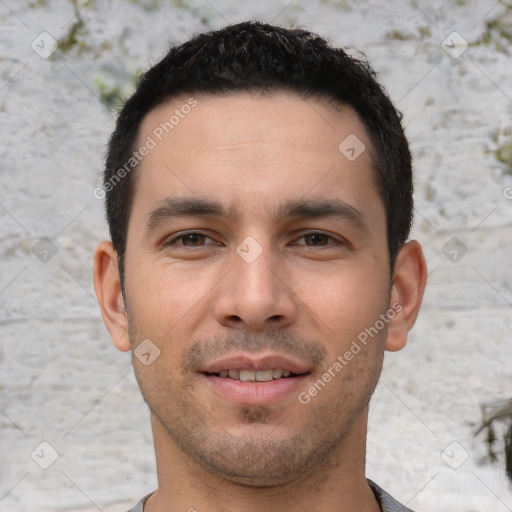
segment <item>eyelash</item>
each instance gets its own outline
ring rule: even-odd
[[[203,244],[195,246],[194,245],[188,246],[182,243],[183,244],[177,244],[176,242],[181,239],[183,240],[186,237],[188,237],[192,235],[197,235],[201,237],[208,238],[212,238],[200,232],[196,231],[191,231],[182,234],[176,237],[175,237],[168,241],[166,241],[164,245],[168,246],[171,245],[180,245],[186,247],[200,247],[206,244]]]
[[[183,243],[176,243],[180,240],[184,240],[187,236],[196,235],[208,239],[212,238],[203,233],[199,231],[191,231],[189,232],[183,233],[178,236],[171,239],[163,243],[165,246],[169,246],[174,245],[184,247],[204,247],[205,243],[197,245],[187,245]],[[319,235],[323,237],[327,237],[327,243],[324,245],[318,245],[318,246],[303,244],[294,244],[297,245],[302,245],[306,247],[325,247],[333,245],[332,241],[336,245],[343,245],[347,242],[337,239],[333,236],[322,232],[314,231],[309,232],[305,233],[295,240],[296,241],[309,236]],[[214,245],[218,245],[216,242]]]

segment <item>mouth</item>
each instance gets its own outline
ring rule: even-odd
[[[248,405],[265,405],[277,403],[299,392],[308,378],[311,374],[311,366],[285,355],[271,354],[257,356],[246,354],[239,354],[210,363],[207,367],[201,368],[199,373],[210,390],[219,397],[232,403]]]
[[[280,379],[285,379],[294,378],[302,375],[309,374],[309,372],[298,373],[294,373],[287,369],[275,368],[268,368],[270,369],[258,370],[226,369],[224,369],[218,372],[203,372],[207,376],[215,376],[220,378],[229,379],[245,382],[267,382]]]

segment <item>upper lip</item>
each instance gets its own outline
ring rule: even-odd
[[[287,356],[276,354],[261,356],[249,355],[240,353],[232,356],[222,358],[215,361],[202,368],[202,373],[217,373],[223,370],[233,369],[255,371],[271,369],[279,369],[288,370],[292,373],[297,374],[305,373],[310,371],[310,367],[304,363],[293,359]]]

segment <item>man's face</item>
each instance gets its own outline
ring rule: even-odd
[[[358,116],[347,106],[337,111],[321,102],[305,100],[291,94],[252,95],[239,93],[223,97],[196,96],[197,104],[159,141],[154,132],[187,102],[188,97],[177,98],[152,110],[144,119],[137,139],[141,147],[149,135],[157,144],[142,161],[137,172],[135,194],[129,222],[125,274],[129,333],[132,350],[148,338],[161,352],[148,367],[134,358],[135,371],[143,395],[153,414],[177,446],[205,467],[236,481],[258,485],[284,483],[325,460],[340,444],[355,423],[360,425],[380,372],[386,336],[385,326],[345,364],[333,371],[333,363],[345,354],[360,333],[374,325],[390,304],[389,264],[384,207],[374,181],[368,136]],[[337,148],[347,137],[355,135],[367,148],[355,161]],[[311,395],[308,391],[330,367],[332,378]]]

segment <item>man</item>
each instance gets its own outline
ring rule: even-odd
[[[133,351],[134,370],[144,398],[150,408],[159,487],[131,510],[151,512],[200,511],[216,512],[296,510],[334,512],[409,510],[365,477],[365,451],[368,404],[378,380],[385,350],[397,351],[404,346],[419,309],[426,280],[426,265],[418,242],[406,242],[413,217],[411,159],[398,114],[367,64],[352,58],[309,32],[247,22],[198,36],[174,49],[143,76],[136,91],[122,109],[109,145],[104,182],[107,215],[112,241],[99,244],[95,257],[95,287],[104,321],[118,350]]]

